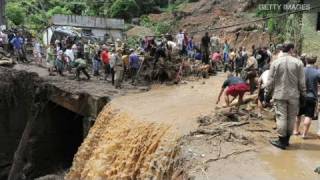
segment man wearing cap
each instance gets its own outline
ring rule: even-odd
[[[106,45],[103,45],[102,48],[101,58],[100,58],[102,61],[104,71],[105,75],[104,80],[107,80],[107,78],[110,73],[110,55],[108,51],[108,49]]]
[[[294,43],[285,43],[283,47],[283,55],[276,60],[272,62],[266,87],[266,94],[267,102],[271,97],[272,91],[275,106],[277,126],[279,135],[279,139],[270,141],[271,144],[276,147],[282,149],[286,149],[289,145],[290,136],[293,134],[294,125],[296,117],[299,111],[300,97],[305,97],[306,93],[306,88],[304,68],[303,63],[298,59],[292,56],[294,52]]]

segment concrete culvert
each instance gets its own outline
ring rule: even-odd
[[[99,113],[99,106],[103,107],[110,99],[104,97],[96,99],[86,94],[75,94],[63,91],[43,81],[36,74],[4,68],[0,68],[0,147],[0,180],[25,180],[34,179],[45,176],[49,174],[62,174],[58,172],[65,172],[71,167],[74,156],[86,135],[92,124],[90,119],[94,119],[94,114]],[[72,104],[67,104],[60,99],[71,99]],[[73,100],[72,97],[78,97]]]

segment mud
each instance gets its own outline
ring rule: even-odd
[[[247,179],[251,180],[260,179],[266,180],[299,179],[315,179],[320,178],[313,171],[318,166],[317,155],[318,148],[320,144],[318,139],[302,141],[300,138],[293,138],[291,147],[286,151],[279,150],[271,146],[268,141],[273,138],[275,138],[273,114],[265,111],[263,120],[257,118],[257,113],[252,109],[253,105],[249,104],[249,108],[244,107],[243,115],[237,118],[238,123],[244,122],[249,123],[238,127],[224,127],[230,123],[235,123],[226,121],[224,116],[221,116],[213,118],[216,107],[215,102],[225,76],[220,74],[207,80],[195,81],[189,81],[185,84],[177,86],[154,86],[151,91],[144,93],[124,96],[114,99],[111,104],[126,112],[132,117],[141,121],[163,123],[169,125],[179,136],[183,136],[180,154],[180,158],[184,159],[183,169],[188,173],[190,178],[202,180],[203,179],[216,179],[220,180],[239,179]],[[191,133],[203,128],[211,132],[219,128],[223,130],[212,134]],[[205,117],[209,120],[215,120],[206,125],[202,123],[200,128],[197,120],[199,116]],[[315,132],[314,128],[311,132]]]
[[[39,105],[43,104],[48,94],[47,90],[45,86],[38,86],[41,84],[41,80],[35,74],[24,72],[19,72],[0,67],[0,80],[1,78],[0,87],[0,148],[0,179],[7,179],[8,174],[10,170],[13,160],[14,153],[18,146],[21,137],[27,122],[34,118],[34,114]]]
[[[106,106],[99,116],[95,124],[76,155],[71,169],[65,178],[70,180],[75,179],[99,180],[106,179],[157,179],[161,180],[172,179],[175,172],[178,168],[176,158],[178,152],[177,139],[167,126],[159,124],[136,121],[130,117],[114,109],[110,106]]]
[[[310,139],[304,140],[300,137],[294,136],[291,141],[291,145],[287,151],[278,151],[271,147],[267,147],[264,151],[259,154],[259,159],[266,163],[269,169],[276,179],[288,180],[295,179],[306,179],[315,180],[320,178],[317,174],[312,171],[315,167],[319,166],[320,162],[319,155],[320,149],[320,145],[319,138],[317,138],[315,134],[312,134]],[[315,121],[313,125],[312,133],[316,132],[316,124]]]
[[[95,124],[80,147],[74,159],[70,172],[66,175],[66,179],[179,179],[184,179],[188,177],[192,179],[261,179],[266,180],[281,179],[316,179],[320,177],[313,172],[320,163],[318,159],[319,139],[302,140],[298,137],[293,138],[292,144],[287,151],[281,151],[272,147],[268,143],[269,139],[275,137],[273,130],[274,122],[266,116],[272,117],[272,113],[267,113],[264,120],[258,119],[254,110],[248,111],[244,109],[232,119],[223,114],[216,114],[216,100],[223,81],[226,77],[223,73],[217,76],[203,80],[187,81],[179,85],[172,86],[162,85],[154,85],[149,92],[139,93],[130,93],[125,96],[118,96],[123,92],[112,92],[115,98],[99,115]],[[48,174],[64,172],[70,165],[73,156],[82,140],[76,138],[67,140],[70,130],[75,130],[71,124],[77,124],[72,120],[81,121],[82,117],[76,118],[73,113],[63,108],[55,114],[52,109],[52,102],[40,103],[43,114],[52,113],[50,121],[47,117],[42,123],[34,125],[29,133],[29,137],[22,154],[25,160],[20,167],[18,179],[31,179]],[[0,85],[1,94],[7,94],[10,90],[14,91],[1,104],[2,110],[11,108],[13,112],[0,113],[1,120],[14,118],[8,125],[7,121],[1,122],[4,128],[11,129],[10,131],[0,131],[9,133],[16,132],[12,139],[5,133],[4,139],[14,143],[1,157],[1,171],[5,177],[11,168],[13,154],[18,145],[26,124],[30,121],[25,116],[27,112],[35,112],[31,108],[41,100],[47,100],[50,93],[30,93],[36,95],[29,97],[30,92],[46,92],[37,90],[39,78],[35,74],[23,72],[15,73],[4,71],[6,75]],[[102,89],[95,89],[95,81],[80,83],[58,77],[46,77],[43,70],[32,67],[31,71],[39,72],[40,76],[65,90],[71,88],[70,92],[89,92],[98,97],[111,90],[107,85],[102,83]],[[62,154],[57,154],[61,149],[73,142],[79,143]],[[74,133],[74,137],[83,137],[81,124],[78,124],[78,132]],[[49,175],[41,178],[46,179],[53,177],[60,178],[64,175]],[[58,118],[62,111],[66,112],[59,124]],[[23,119],[20,130],[16,131],[17,123]],[[43,119],[40,112],[36,122]],[[13,79],[17,77],[25,80],[21,82]],[[20,103],[20,97],[29,101]],[[55,131],[64,127],[66,131]],[[61,121],[69,121],[69,126]],[[16,114],[19,107],[21,114]],[[9,107],[10,102],[16,105]],[[58,141],[56,135],[61,135]],[[23,104],[30,103],[30,107]],[[53,121],[57,123],[55,127]],[[11,87],[20,87],[15,89]]]

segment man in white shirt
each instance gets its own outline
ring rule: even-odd
[[[265,89],[267,85],[269,74],[270,71],[269,68],[267,70],[263,72],[258,81],[258,100],[259,112],[258,116],[261,117],[262,115],[262,113],[266,104],[270,102],[266,102],[265,93]]]
[[[184,32],[181,30],[178,31],[180,32],[176,35],[176,39],[179,50],[182,51],[183,49],[183,44],[184,36]]]

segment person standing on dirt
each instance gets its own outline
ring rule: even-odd
[[[115,69],[114,71],[116,54],[115,52],[115,48],[111,48],[110,59],[110,65],[111,81],[113,86],[115,83]]]
[[[245,80],[249,80],[250,89],[250,93],[253,94],[256,88],[256,80],[258,68],[258,63],[256,59],[253,56],[248,59],[248,60],[245,68],[243,72],[244,73],[242,78]]]
[[[211,62],[212,60],[212,67],[215,72],[216,73],[217,73],[219,69],[218,68],[218,67],[222,60],[222,57],[219,50],[215,52],[212,54]]]
[[[184,32],[180,29],[177,35],[176,36],[177,45],[179,49],[179,54],[182,55],[183,55],[183,44],[185,36],[184,38]]]
[[[194,58],[195,54],[195,46],[193,41],[193,37],[192,35],[188,41],[187,48],[187,53],[189,58]]]
[[[267,99],[270,99],[272,94],[273,94],[272,98],[274,99],[275,108],[277,125],[279,136],[278,140],[271,140],[270,143],[274,146],[281,149],[286,149],[287,146],[289,146],[290,137],[293,133],[294,125],[296,117],[299,111],[299,105],[301,101],[306,95],[306,87],[304,67],[302,62],[298,59],[292,56],[294,52],[294,43],[285,43],[283,47],[283,56],[272,62],[269,74],[266,91]]]
[[[64,76],[63,72],[64,70],[64,54],[62,50],[59,50],[57,54],[57,57],[55,61],[55,66],[57,71],[60,76]]]
[[[235,62],[237,57],[236,50],[232,48],[231,48],[230,52],[231,50],[229,57],[229,68],[230,72],[234,72],[235,68]]]
[[[54,74],[54,67],[55,57],[56,57],[54,53],[54,46],[51,44],[50,44],[47,49],[46,52],[47,56],[46,54],[46,60],[49,73],[49,76],[53,76]]]
[[[320,71],[318,71],[315,65],[315,64],[317,60],[317,56],[308,56],[306,57],[307,63],[307,65],[305,69],[306,85],[307,89],[304,106],[300,106],[300,110],[299,114],[295,123],[295,126],[293,134],[296,135],[300,135],[299,127],[302,120],[302,115],[304,115],[304,127],[302,135],[302,138],[306,138],[313,118],[314,118],[317,105],[318,95],[318,86],[320,83]]]
[[[103,66],[104,73],[105,75],[104,80],[106,81],[110,73],[110,55],[108,51],[108,49],[106,45],[103,45],[102,48],[101,56],[100,58],[102,62]]]
[[[229,59],[230,45],[229,45],[227,40],[226,39],[224,45],[223,50],[223,54],[224,68],[224,72],[227,72],[227,70],[229,66]]]
[[[101,51],[100,49],[96,49],[96,51],[95,55],[94,55],[92,60],[93,66],[93,76],[98,76],[100,75],[99,70],[100,72],[101,60]]]
[[[38,66],[42,66],[43,65],[42,62],[43,64],[42,60],[41,47],[41,45],[38,40],[35,40],[34,42],[34,46],[33,51],[34,59],[36,63]]]
[[[137,73],[140,67],[140,59],[136,52],[132,49],[131,48],[130,53],[131,53],[129,57],[129,66],[131,78],[132,79],[131,83],[134,84],[135,78],[136,80]]]
[[[238,96],[238,101],[237,108],[238,110],[241,104],[242,106],[244,94],[250,90],[250,89],[247,83],[245,83],[245,81],[239,77],[234,76],[232,73],[229,73],[226,81],[224,81],[223,85],[218,97],[216,104],[219,104],[223,92],[225,92],[225,102],[228,107],[229,107],[233,100],[237,98]],[[230,102],[230,96],[234,97],[233,98]]]
[[[90,59],[90,48],[89,43],[90,45],[90,40],[87,41],[89,42],[84,43],[84,58],[88,63]]]
[[[210,37],[211,52],[213,53],[219,51],[219,38],[214,35],[212,35],[211,39]]]
[[[242,47],[240,47],[238,52],[237,55],[236,59],[235,60],[235,70],[236,76],[240,75],[244,65],[244,59],[245,57],[243,55],[243,51]]]
[[[119,49],[118,48],[112,58],[114,58],[113,60],[114,64],[115,78],[115,87],[116,89],[120,89],[121,88],[121,84],[123,79],[124,65],[124,63],[121,57],[121,52],[123,51]]]
[[[208,31],[207,33],[206,31],[205,36],[202,37],[201,42],[201,49],[203,56],[202,62],[205,64],[209,64],[210,50],[209,51],[210,45],[210,39]]]
[[[265,90],[268,80],[270,69],[266,69],[259,78],[258,81],[258,104],[259,112],[258,117],[260,118],[262,117],[262,113],[267,104],[271,103],[269,102],[267,102],[265,96],[266,98],[265,91]]]
[[[25,42],[25,40],[22,36],[20,32],[17,32],[19,33],[15,36],[13,38],[10,42],[13,46],[14,47],[14,51],[18,61],[20,62],[24,62],[25,60],[23,47]]]

